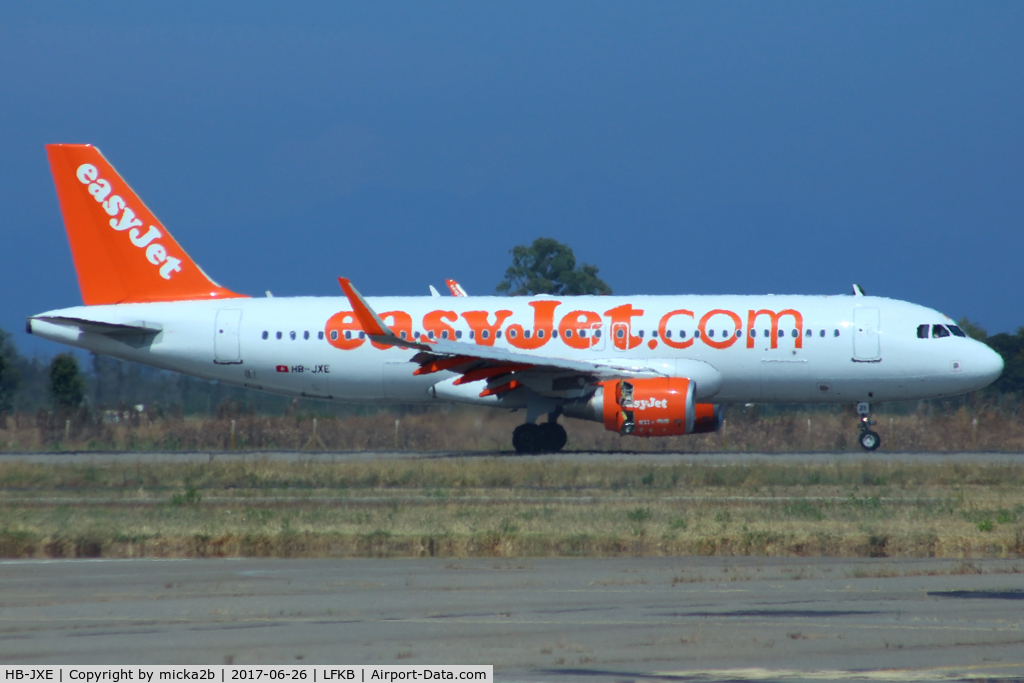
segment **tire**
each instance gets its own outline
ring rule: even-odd
[[[860,445],[867,451],[873,451],[878,449],[881,443],[879,435],[873,431],[869,430],[862,432],[859,438]]]
[[[534,454],[542,451],[543,439],[540,427],[535,424],[522,424],[515,428],[512,437],[513,446],[518,454]]]
[[[541,452],[558,452],[562,450],[567,442],[567,435],[563,426],[557,423],[548,422],[538,425],[539,432],[540,436]]]

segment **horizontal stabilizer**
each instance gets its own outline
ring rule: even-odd
[[[112,323],[71,317],[55,316],[37,316],[31,319],[48,323],[79,328],[84,332],[113,336],[155,335],[162,331],[162,325],[140,321],[131,323]]]

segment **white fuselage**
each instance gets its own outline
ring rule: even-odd
[[[936,311],[902,301],[867,296],[680,296],[612,297],[384,297],[366,299],[388,324],[395,328],[407,313],[408,333],[426,339],[428,334],[472,344],[484,344],[478,321],[502,322],[487,335],[487,343],[542,357],[609,362],[619,365],[676,367],[682,377],[697,367],[697,401],[720,403],[753,402],[876,402],[951,396],[983,387],[997,378],[1003,367],[1000,357],[982,343],[956,335],[918,338],[919,325],[948,325],[954,322]],[[515,397],[478,399],[483,382],[452,388],[448,371],[415,376],[414,350],[374,347],[342,313],[352,310],[347,299],[302,297],[84,306],[53,311],[28,319],[32,334],[103,354],[196,376],[277,393],[363,403],[453,401],[515,406]],[[110,335],[82,326],[44,322],[42,317],[86,320],[99,323],[149,327],[155,331],[147,335]]]

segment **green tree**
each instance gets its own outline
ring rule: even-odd
[[[57,410],[68,411],[77,409],[82,403],[85,393],[85,383],[79,368],[78,361],[72,353],[63,353],[54,357],[49,370],[50,380],[49,390],[52,403]]]
[[[8,412],[13,408],[15,394],[19,386],[20,376],[18,369],[18,355],[9,334],[0,328],[0,413]]]
[[[592,294],[597,295],[607,295],[612,293],[611,288],[597,276],[598,268],[587,263],[577,267],[575,256],[571,248],[551,238],[538,238],[529,246],[518,245],[511,251],[513,262],[506,272],[504,278],[497,287],[497,292],[512,295],[550,294],[559,296]]]

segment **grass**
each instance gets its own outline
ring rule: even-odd
[[[0,557],[192,557],[225,556],[303,557],[636,556],[720,555],[979,558],[1024,556],[1024,466],[963,463],[913,464],[878,461],[803,465],[757,461],[723,464],[575,463],[539,458],[516,459],[487,457],[343,462],[285,461],[256,457],[231,461],[43,465],[0,461]]]
[[[277,416],[239,415],[225,409],[221,417],[177,417],[150,412],[126,414],[117,424],[105,424],[86,410],[74,416],[69,423],[50,413],[0,415],[0,451],[37,451],[56,450],[89,451],[116,450],[144,451],[301,450],[319,446],[331,450],[443,451],[488,452],[511,450],[511,432],[522,420],[522,415],[465,406],[446,413],[439,410],[400,415],[388,412],[359,416],[318,416],[315,441],[312,415]],[[623,438],[595,423],[565,419],[570,449],[586,451],[705,452],[840,452],[859,448],[856,443],[857,419],[850,406],[834,408],[831,412],[793,413],[764,417],[738,406],[725,406],[726,424],[719,433],[653,439]],[[876,414],[884,451],[1024,451],[1024,422],[1014,413],[987,404],[936,415],[928,414],[923,403],[921,412],[912,414]],[[654,486],[656,472],[648,471],[640,478],[645,485]]]

